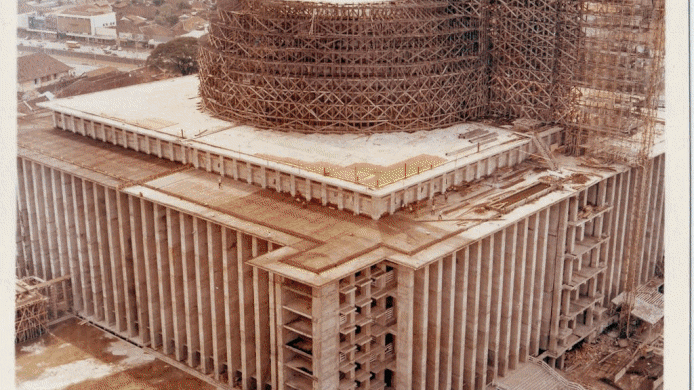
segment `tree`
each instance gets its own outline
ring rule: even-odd
[[[174,26],[179,21],[179,17],[176,15],[172,14],[171,15],[167,15],[164,19],[168,26]]]
[[[169,69],[180,72],[183,76],[198,72],[198,65],[197,58],[199,47],[197,38],[184,37],[174,39],[166,43],[161,44],[154,49],[146,61],[148,65],[156,66]]]

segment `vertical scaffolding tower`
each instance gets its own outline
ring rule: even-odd
[[[630,312],[634,305],[638,259],[643,253],[648,194],[652,167],[651,150],[658,131],[659,109],[663,88],[664,26],[664,0],[615,0],[611,1],[581,1],[581,49],[577,70],[577,88],[579,97],[574,108],[572,148],[577,152],[610,161],[624,163],[637,168],[634,187],[635,196],[632,200],[633,219],[627,232],[624,275],[626,298],[620,313],[620,324],[626,335],[629,335]]]

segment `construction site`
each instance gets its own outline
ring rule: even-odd
[[[17,344],[38,337],[65,315],[101,329],[185,371],[212,388],[251,390],[564,389],[658,389],[662,384],[665,127],[663,113],[664,0],[321,0],[219,0],[218,14],[200,48],[198,74],[39,102],[44,112],[20,118],[18,125],[17,188]]]

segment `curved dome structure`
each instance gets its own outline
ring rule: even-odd
[[[222,118],[258,127],[290,131],[333,133],[407,131],[439,128],[480,116],[484,108],[482,81],[483,65],[479,52],[479,18],[475,9],[455,8],[454,2],[402,0],[391,2],[331,2],[259,0],[241,0],[219,4],[218,20],[213,22],[208,42],[201,48],[200,67],[200,93],[205,107]]]

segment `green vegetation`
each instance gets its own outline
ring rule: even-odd
[[[183,75],[189,75],[198,71],[198,65],[197,58],[199,47],[197,38],[184,37],[182,38],[177,38],[166,43],[160,45],[155,48],[147,59],[147,64],[179,72]]]

